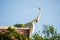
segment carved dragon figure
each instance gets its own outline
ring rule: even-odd
[[[38,6],[39,12],[39,13],[37,17],[31,21],[25,24],[24,23],[24,27],[29,27],[30,28],[30,32],[31,34],[34,30],[34,23],[37,23],[38,22],[41,15],[41,10]]]

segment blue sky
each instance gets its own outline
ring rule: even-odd
[[[60,0],[0,0],[0,26],[11,26],[17,23],[25,23],[29,22],[35,18],[38,14],[39,10],[38,11],[37,5],[39,5],[42,10],[42,14],[40,19],[39,22],[40,23],[35,24],[35,32],[40,31],[38,30],[42,30],[42,26],[43,24],[54,25],[54,27],[58,30],[56,31],[60,32],[59,29],[60,31]]]

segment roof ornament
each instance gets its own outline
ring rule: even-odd
[[[36,18],[32,20],[32,22],[36,22],[36,24],[39,20],[41,15],[41,8],[37,7],[39,9],[39,13],[37,17]]]
[[[36,7],[39,9],[39,13],[37,17],[31,21],[25,24],[25,27],[29,27],[31,29],[30,32],[31,34],[34,30],[34,23],[37,23],[38,22],[40,17],[41,17],[41,8],[40,7]]]

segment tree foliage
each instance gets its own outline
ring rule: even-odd
[[[56,28],[55,30],[54,26],[50,25],[43,25],[43,29],[42,34],[36,33],[32,35],[32,40],[60,40],[60,33],[57,33]]]
[[[36,33],[32,35],[33,39],[34,40],[43,40],[42,36],[40,36],[40,35]]]
[[[4,33],[2,32],[0,32],[0,40],[25,40],[27,38],[23,37],[25,36],[15,31],[16,30],[10,27],[9,26],[7,30],[9,31]]]

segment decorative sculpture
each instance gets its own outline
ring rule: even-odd
[[[30,28],[30,32],[31,34],[34,30],[34,23],[37,23],[38,22],[41,15],[41,10],[38,6],[39,12],[39,13],[37,17],[31,21],[25,24],[24,23],[24,27],[29,27]]]

